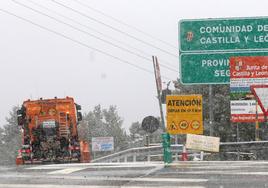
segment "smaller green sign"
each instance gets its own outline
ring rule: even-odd
[[[247,56],[268,56],[268,52],[241,52],[239,53],[205,53],[207,54],[199,53],[188,53],[180,55],[180,79],[183,84],[229,84],[230,80],[230,71],[229,67],[230,61],[230,57]]]

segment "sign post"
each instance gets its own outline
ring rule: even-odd
[[[156,56],[152,56],[153,62],[154,71],[156,84],[157,92],[157,96],[159,105],[161,121],[162,125],[162,127],[165,131],[165,126],[163,110],[161,100],[162,84],[161,78],[159,65],[158,60]]]

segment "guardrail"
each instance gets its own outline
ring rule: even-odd
[[[91,162],[95,163],[96,162],[127,162],[146,161],[162,161],[163,154],[163,150],[162,145],[158,145],[156,146],[140,147],[136,148],[132,148],[122,151],[112,154],[102,157],[92,160]],[[170,149],[173,155],[173,160],[178,161],[181,156],[183,145],[179,144],[175,145],[171,145]],[[189,152],[188,150],[189,156],[194,156],[193,151],[189,150]]]
[[[221,142],[220,144],[220,148],[222,149],[226,149],[223,147],[228,147],[226,146],[231,147],[229,146],[238,148],[241,147],[252,147],[250,146],[259,147],[268,146],[268,141],[248,141],[246,142]]]
[[[229,142],[221,143],[220,147],[220,151],[219,156],[220,160],[267,160],[268,158],[268,141],[250,141],[246,142]]]
[[[144,147],[132,148],[112,154],[92,160],[91,162],[125,162],[148,161],[161,161],[163,156],[163,149],[161,144],[154,146]],[[258,159],[257,152],[251,152],[255,150],[260,150],[267,149],[268,153],[268,141],[251,141],[249,142],[224,142],[220,143],[220,151],[219,155],[218,160],[226,160],[223,155],[236,155],[238,161],[245,156],[249,156],[253,160]],[[171,145],[171,151],[173,155],[173,160],[178,161],[181,156],[183,145],[179,144],[175,145]],[[202,158],[200,151],[188,150],[188,156],[199,159],[196,157]],[[212,153],[204,153],[204,156],[208,156]]]

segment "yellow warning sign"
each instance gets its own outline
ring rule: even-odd
[[[202,95],[168,95],[166,98],[167,121],[167,129],[170,134],[203,134],[203,130],[202,99]]]

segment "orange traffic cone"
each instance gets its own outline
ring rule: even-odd
[[[88,144],[86,141],[80,141],[80,145],[81,157],[80,161],[83,163],[89,163],[90,161],[89,145]]]
[[[16,165],[22,165],[23,164],[22,153],[21,149],[19,149],[18,152],[18,156],[16,158]]]
[[[188,159],[188,155],[186,149],[186,148],[184,145],[183,148],[181,160],[183,161],[187,161]]]

